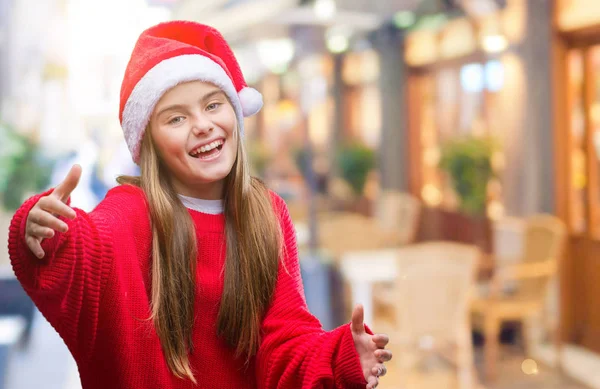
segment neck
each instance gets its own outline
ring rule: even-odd
[[[223,180],[218,180],[220,181],[204,184],[200,184],[192,186],[182,185],[178,182],[174,182],[174,187],[177,193],[186,197],[191,198],[203,200],[221,200],[223,197]]]

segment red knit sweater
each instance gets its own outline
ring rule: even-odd
[[[158,338],[151,321],[147,320],[150,310],[150,292],[151,232],[147,206],[143,192],[133,186],[121,186],[111,190],[95,210],[89,213],[76,209],[77,217],[68,223],[69,231],[42,242],[46,255],[43,259],[35,258],[24,243],[25,226],[28,212],[42,195],[28,199],[16,213],[10,226],[9,253],[15,274],[40,310],[61,336],[76,360],[84,389],[161,389],[208,388],[231,389],[260,388],[364,388],[366,384],[348,324],[328,333],[322,330],[319,321],[308,312],[301,281],[294,229],[286,206],[281,198],[273,194],[272,199],[282,227],[286,247],[285,266],[281,265],[273,299],[262,320],[262,340],[257,354],[246,367],[245,358],[235,359],[234,352],[216,333],[216,322],[223,285],[223,270],[225,254],[223,215],[211,215],[189,210],[195,226],[198,240],[196,317],[193,333],[195,350],[190,359],[198,383],[196,387],[190,380],[176,378],[168,369]]]

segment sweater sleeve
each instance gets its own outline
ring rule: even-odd
[[[66,233],[56,232],[54,238],[42,240],[42,247],[45,252],[45,257],[39,260],[25,244],[25,228],[28,214],[41,197],[50,194],[51,190],[27,200],[16,212],[10,224],[8,246],[10,259],[15,275],[41,312],[57,331],[74,354],[85,355],[93,348],[95,338],[102,293],[113,262],[113,236],[112,228],[115,224],[118,207],[116,197],[110,194],[89,214],[75,207],[77,217],[72,220],[61,218],[70,227]]]
[[[329,332],[324,331],[319,321],[309,312],[305,299],[300,272],[295,233],[287,207],[282,199],[274,195],[274,205],[280,216],[285,247],[283,262],[280,266],[279,274],[272,303],[265,315],[262,325],[262,340],[257,355],[257,373],[259,388],[269,389],[314,388],[365,388],[367,383],[364,378],[358,354],[355,347],[349,323]]]

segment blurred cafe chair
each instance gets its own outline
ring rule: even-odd
[[[482,331],[485,338],[484,350],[485,366],[485,375],[488,380],[493,380],[496,375],[496,366],[499,350],[498,338],[502,323],[509,321],[516,321],[522,324],[526,355],[530,354],[534,342],[533,338],[534,326],[547,312],[547,298],[550,285],[557,273],[559,260],[567,237],[566,225],[558,218],[551,215],[534,215],[525,220],[522,255],[519,259],[505,260],[498,262],[486,293],[478,296],[474,300],[471,307],[473,324]],[[560,348],[555,324],[553,339],[560,366]]]
[[[411,371],[420,360],[422,355],[434,353],[447,358],[456,367],[459,387],[467,389],[476,387],[469,309],[475,284],[476,270],[481,253],[477,247],[459,243],[434,241],[400,247],[397,251],[395,278],[393,292],[387,295],[374,294],[373,298],[382,302],[393,312],[392,321],[384,322],[376,321],[377,331],[389,332],[391,342],[390,348],[397,351],[394,356],[401,376]]]

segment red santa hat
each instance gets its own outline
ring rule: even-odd
[[[212,83],[223,90],[231,102],[237,118],[239,128],[243,135],[243,118],[257,113],[262,107],[262,95],[254,89],[247,86],[238,63],[229,45],[218,31],[211,27],[193,22],[185,21],[171,21],[149,28],[140,35],[126,69],[121,89],[119,114],[126,141],[135,163],[139,163],[140,146],[144,132],[154,108],[164,93],[180,83],[199,80]]]

